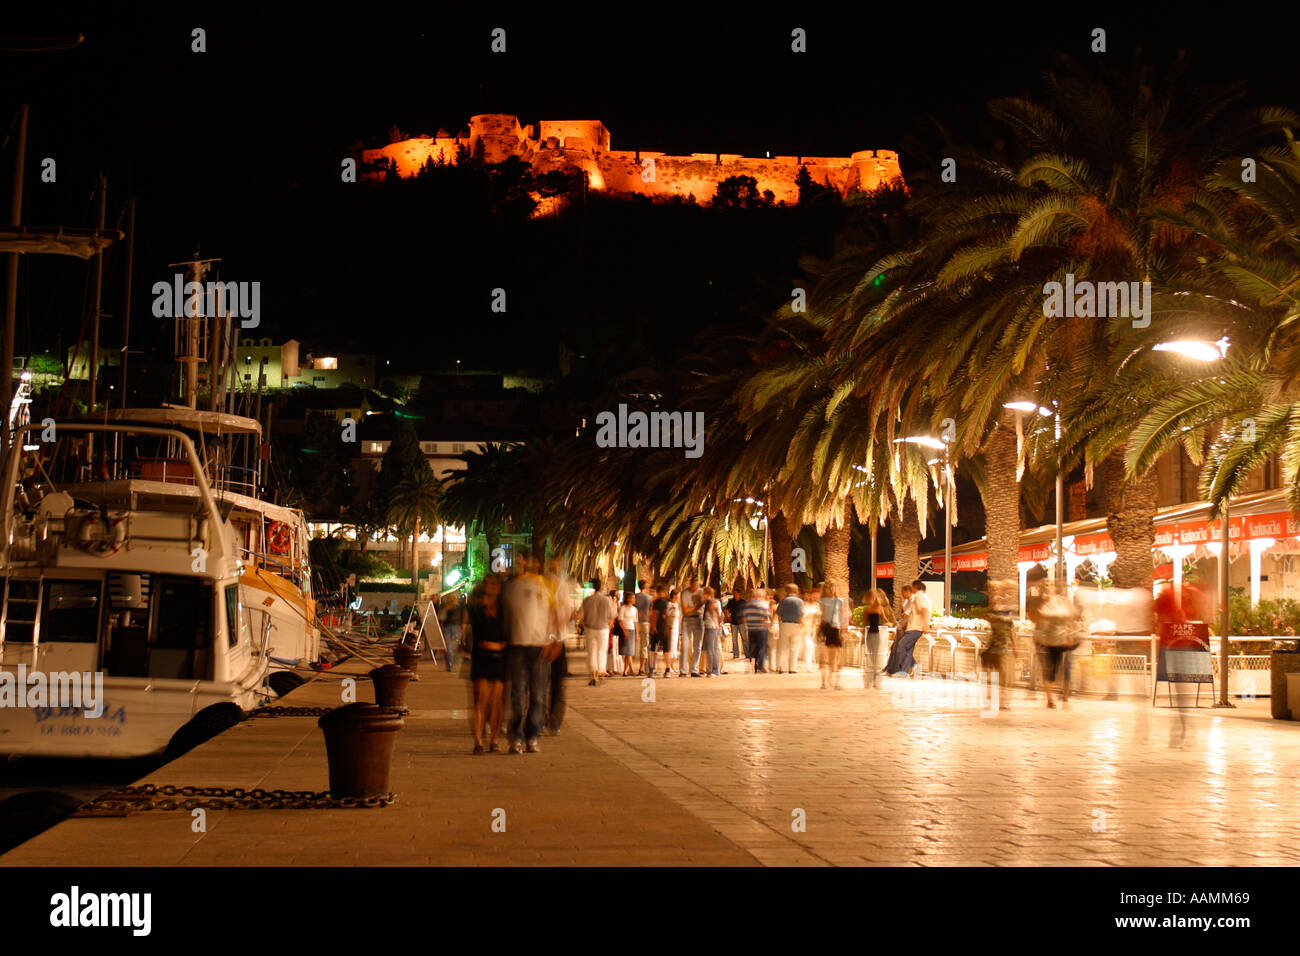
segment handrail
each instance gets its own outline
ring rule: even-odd
[[[301,589],[303,573],[301,569],[285,563],[273,556],[245,548],[240,548],[241,556],[253,556],[274,564],[287,571],[287,575],[281,573],[281,577],[286,577]]]
[[[189,436],[174,429],[145,426],[129,426],[74,422],[65,424],[59,423],[58,428],[62,431],[148,435],[178,440],[192,468],[201,503],[206,510],[211,530],[208,541],[210,556],[219,560],[230,557],[224,535],[220,530],[224,524],[203,465]],[[36,423],[23,426],[16,430],[8,455],[4,463],[4,486],[0,493],[0,513],[5,524],[0,546],[7,561],[10,545],[10,526],[14,518],[14,501],[18,483],[18,469],[24,450],[26,435],[44,428],[44,424]]]

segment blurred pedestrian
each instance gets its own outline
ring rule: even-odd
[[[464,612],[468,629],[467,640],[470,647],[471,681],[473,688],[473,704],[471,728],[475,743],[473,753],[484,753],[484,725],[490,731],[486,751],[497,751],[497,733],[502,721],[503,699],[508,672],[507,661],[507,645],[500,597],[502,584],[500,576],[491,573],[477,584]]]
[[[463,610],[460,603],[460,591],[452,591],[443,596],[438,614],[444,642],[446,671],[451,672],[455,669],[457,654],[462,642],[462,624]]]
[[[623,604],[617,609],[617,625],[619,629],[619,644],[618,653],[622,660],[622,676],[634,676],[632,669],[635,653],[637,627],[638,623],[638,612],[633,594],[629,592],[625,596]]]
[[[703,603],[701,611],[704,651],[706,658],[706,678],[714,678],[720,676],[721,666],[722,609],[711,587],[704,587],[702,591]]]
[[[767,673],[767,648],[771,617],[771,612],[766,593],[763,589],[754,589],[749,592],[741,610],[742,619],[745,626],[748,655],[755,673]]]
[[[864,604],[865,608],[863,662],[864,688],[879,688],[884,645],[882,630],[884,626],[892,626],[896,623],[890,601],[883,590],[878,588],[869,592]]]
[[[664,673],[665,678],[671,675],[675,669],[677,676],[681,676],[681,628],[682,616],[680,602],[680,593],[674,588],[669,590],[667,611],[669,620],[669,646],[667,664]]]
[[[799,595],[799,585],[791,583],[784,586],[784,595],[777,606],[778,638],[775,660],[777,673],[794,673],[798,648],[802,640],[803,609],[804,605]]]
[[[802,592],[803,608],[801,635],[795,661],[796,669],[800,666],[800,660],[809,673],[816,672],[820,661],[818,654],[821,638],[820,630],[822,621],[821,590],[817,587],[812,587]]]
[[[610,597],[600,591],[601,580],[598,574],[592,581],[593,592],[584,599],[582,607],[584,638],[586,642],[590,675],[589,686],[596,686],[599,680],[607,677],[608,647],[611,628],[616,617],[616,607]]]
[[[822,689],[827,689],[829,677],[833,689],[841,689],[839,676],[842,641],[842,627],[847,626],[848,612],[845,600],[839,596],[834,583],[824,583],[820,590],[819,606],[820,610],[820,632],[823,649],[823,658],[821,663]]]
[[[987,675],[989,694],[988,705],[990,709],[995,699],[1000,710],[1009,710],[1011,679],[1011,666],[1014,659],[1014,624],[1018,610],[1018,585],[1015,579],[996,579],[989,582],[989,619],[991,632],[987,644],[980,652],[980,662]]]
[[[683,658],[688,654],[690,677],[700,677],[699,665],[703,644],[702,606],[704,598],[697,578],[692,574],[687,586],[682,592],[680,601],[682,612]],[[683,665],[682,670],[687,670]]]
[[[639,585],[640,589],[636,595],[634,602],[637,610],[637,623],[632,655],[637,665],[637,675],[641,675],[644,670],[644,663],[650,646],[650,621],[652,607],[657,595],[652,588],[647,587],[645,581],[640,581]]]
[[[567,636],[573,625],[575,610],[572,597],[576,585],[565,571],[562,561],[556,556],[547,561],[545,579],[553,591],[555,615],[554,628],[558,639],[547,646],[542,658],[549,661],[550,670],[545,727],[552,736],[559,736],[566,709],[566,682],[568,677],[567,656]]]
[[[657,596],[650,611],[650,649],[647,675],[654,677],[658,657],[662,653],[665,663],[665,672],[668,668],[667,664],[671,626],[669,591],[665,587],[661,586],[656,589]]]
[[[510,581],[503,594],[512,698],[510,725],[511,748],[515,753],[538,752],[540,734],[547,721],[547,697],[551,675],[551,659],[543,657],[543,651],[560,639],[554,589],[540,574],[540,562],[525,553],[522,559],[527,569]]]
[[[746,643],[746,629],[743,614],[743,608],[746,602],[740,589],[736,587],[733,591],[732,597],[726,608],[732,629],[732,653],[733,659],[748,658]]]
[[[1061,707],[1068,707],[1069,684],[1065,678],[1065,657],[1077,646],[1076,625],[1079,616],[1078,611],[1066,592],[1064,582],[1046,585],[1033,595],[1027,607],[1027,614],[1035,627],[1034,639],[1038,652],[1047,708],[1057,707],[1053,697],[1054,684],[1060,683]]]

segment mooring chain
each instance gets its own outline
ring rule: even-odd
[[[330,712],[334,708],[299,706],[279,706],[275,707],[265,707],[254,710],[247,715],[251,718],[292,717],[321,717]]]
[[[163,785],[144,785],[121,788],[80,807],[73,816],[119,816],[134,812],[212,809],[337,809],[372,808],[390,806],[395,800],[395,793],[371,797],[331,797],[328,791],[302,791]]]

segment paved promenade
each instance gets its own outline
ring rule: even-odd
[[[412,713],[398,742],[392,781],[398,803],[386,809],[208,811],[206,832],[194,833],[188,811],[139,813],[123,818],[72,818],[1,857],[0,865],[866,865],[1300,865],[1300,832],[1292,826],[1300,761],[1300,724],[1267,719],[1267,701],[1247,702],[1234,712],[1153,710],[1149,702],[1075,699],[1068,710],[1047,710],[1040,701],[1017,693],[1010,709],[990,718],[943,685],[865,690],[860,671],[844,671],[844,690],[821,691],[816,675],[729,674],[719,679],[614,680],[592,689],[578,675],[569,681],[569,712],[560,737],[542,737],[540,754],[470,755],[465,682],[424,662],[423,680],[410,686]],[[153,783],[319,790],[328,787],[324,743],[314,717],[247,721],[144,779]],[[338,703],[337,674],[297,690],[285,703],[306,706]],[[571,666],[579,672],[583,655],[572,653]]]

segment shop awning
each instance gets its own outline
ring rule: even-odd
[[[1237,497],[1230,502],[1229,535],[1231,545],[1264,539],[1300,539],[1300,515],[1289,512],[1286,489],[1274,489]],[[1155,519],[1155,550],[1177,547],[1214,547],[1221,539],[1220,522],[1210,520],[1210,502],[1194,502],[1161,508]],[[1090,558],[1115,552],[1103,518],[1090,518],[1064,523],[1063,530],[1067,552],[1077,558]],[[1049,560],[1056,531],[1054,523],[1021,532],[1019,562],[1034,563]],[[952,547],[954,572],[987,570],[987,538]],[[944,552],[934,551],[920,555],[922,563],[929,560],[929,573],[944,574]],[[893,578],[894,563],[877,564],[877,578]]]

